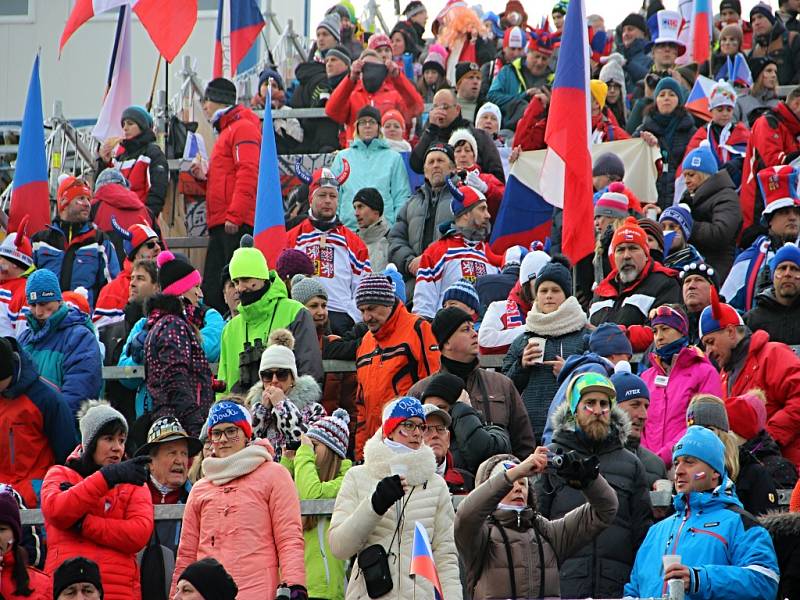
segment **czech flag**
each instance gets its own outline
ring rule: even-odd
[[[219,0],[213,72],[214,78],[221,77],[232,78],[236,72],[239,64],[252,47],[265,23],[256,0]]]
[[[271,94],[268,94],[265,104],[257,190],[254,229],[255,246],[261,250],[271,268],[275,267],[279,255],[286,246],[287,242],[281,189],[271,105]]]
[[[111,56],[107,84],[107,92],[96,124],[92,132],[93,137],[102,142],[110,137],[122,135],[121,116],[124,110],[132,104],[131,63],[131,14],[129,6],[121,6],[114,43]]]
[[[539,181],[531,178],[532,172],[529,167],[527,158],[524,153],[512,167],[506,185],[504,194],[491,236],[491,248],[495,253],[502,254],[510,247],[518,245],[526,247],[534,240],[542,240],[550,236],[553,212],[553,206],[544,200],[540,190]]]
[[[430,581],[433,586],[435,600],[443,600],[443,593],[435,563],[430,542],[427,531],[419,521],[415,521],[415,528],[410,569],[410,575],[415,576],[421,576]]]
[[[710,94],[716,82],[708,77],[702,75],[698,75],[685,103],[686,110],[698,117],[706,121],[710,121],[712,117],[708,105]]]
[[[711,13],[710,0],[694,0],[691,21],[691,36],[690,34],[691,46],[692,60],[699,65],[711,58]]]
[[[159,52],[168,62],[172,62],[189,37],[197,21],[197,0],[75,0],[74,5],[61,36],[59,47],[59,55],[70,37],[80,26],[95,15],[127,5],[135,12]]]
[[[561,48],[552,91],[545,135],[545,141],[548,147],[540,178],[540,186],[545,200],[555,206],[563,209],[562,250],[574,265],[594,250],[593,203],[589,74],[589,46],[586,26],[585,0],[572,0],[568,6],[561,39]]]
[[[38,53],[35,59],[29,84],[24,112],[15,172],[12,187],[9,215],[8,231],[17,231],[20,222],[25,215],[29,215],[28,231],[32,234],[45,228],[50,222],[50,207],[48,177],[48,168],[45,149],[44,123],[40,77],[39,70],[40,59]]]
[[[733,63],[733,74],[731,83],[736,86],[750,88],[753,84],[752,74],[746,59],[742,53],[737,53],[737,54]]]

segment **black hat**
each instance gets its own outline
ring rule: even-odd
[[[230,105],[236,105],[237,91],[235,84],[226,78],[216,78],[208,82],[203,99],[221,104]]]
[[[160,252],[156,260],[158,267],[158,282],[162,293],[171,295],[180,296],[195,286],[200,284],[202,280],[200,273],[181,255],[174,255],[170,250]]]
[[[595,159],[592,169],[592,176],[616,176],[620,181],[625,177],[625,165],[618,155],[611,152],[606,152]]]
[[[457,87],[462,78],[468,74],[472,72],[476,72],[480,73],[480,67],[477,63],[464,61],[457,63],[455,70],[455,82]]]
[[[732,9],[736,14],[741,15],[742,13],[741,3],[740,0],[721,0],[719,8],[720,13],[726,9]]]
[[[719,284],[718,275],[713,267],[701,260],[699,260],[686,265],[685,264],[679,273],[679,277],[682,285],[688,276],[698,275],[706,280],[717,289],[719,289]]]
[[[620,29],[621,29],[627,26],[632,26],[640,30],[647,36],[649,36],[649,32],[645,18],[641,15],[637,13],[631,13],[622,21],[620,25]]]
[[[423,404],[427,397],[439,397],[446,401],[450,406],[454,405],[464,390],[464,381],[459,377],[450,373],[440,373],[430,378],[429,382],[420,399]]]
[[[357,191],[353,199],[353,203],[360,202],[378,212],[382,217],[384,210],[384,201],[379,191],[375,188],[367,187],[368,188],[363,188]]]
[[[456,307],[448,307],[438,311],[433,320],[431,327],[433,333],[441,350],[444,345],[456,331],[464,322],[472,323],[473,319],[468,313],[461,309]]]
[[[96,563],[81,556],[65,560],[55,571],[53,575],[53,599],[57,600],[61,593],[68,587],[77,583],[91,583],[99,591],[101,599],[104,595],[101,580],[99,568]]]
[[[238,588],[232,577],[218,561],[212,558],[204,558],[189,565],[181,574],[178,579],[189,581],[206,600],[235,600],[238,593]]]
[[[572,275],[568,266],[564,264],[565,260],[560,257],[553,257],[539,272],[535,280],[534,291],[537,292],[541,284],[547,281],[555,283],[561,288],[567,298],[572,295]]]
[[[755,82],[763,71],[768,65],[776,65],[775,60],[767,56],[762,57],[752,57],[748,58],[748,64],[750,69],[753,82]]]
[[[0,381],[14,375],[14,364],[15,366],[14,355],[15,351],[13,342],[11,341],[13,338],[0,337]]]
[[[364,117],[370,117],[374,119],[379,125],[381,121],[381,114],[379,110],[375,107],[370,105],[364,105],[358,112],[356,118],[356,122],[360,119]]]
[[[417,0],[411,0],[405,8],[402,13],[405,17],[409,19],[417,14],[426,10],[425,6],[421,1]]]
[[[426,151],[424,156],[423,163],[429,154],[433,152],[441,152],[447,155],[451,162],[455,162],[454,148],[448,144],[442,143],[435,143],[430,145]]]

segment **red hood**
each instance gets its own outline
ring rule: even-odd
[[[773,110],[780,115],[785,125],[789,130],[792,136],[796,136],[800,135],[800,121],[788,107],[784,102],[780,102]]]
[[[223,130],[234,122],[241,119],[250,120],[260,128],[261,128],[261,122],[258,116],[250,109],[242,105],[237,105],[221,116],[217,124],[218,129],[221,131]]]
[[[121,185],[112,183],[104,185],[95,193],[93,200],[93,205],[101,201],[108,206],[116,209],[128,211],[136,211],[141,210],[145,206],[137,194]]]
[[[508,299],[516,302],[523,310],[526,315],[532,308],[531,304],[527,302],[523,299],[521,295],[521,291],[522,287],[518,280],[517,281],[509,292]]]
[[[768,333],[764,330],[757,330],[752,333],[750,338],[749,353],[756,353],[762,350],[763,347],[770,341],[770,337]]]
[[[621,294],[631,291],[640,285],[644,279],[652,273],[661,273],[671,277],[677,277],[678,271],[663,266],[660,262],[653,261],[651,257],[646,264],[639,277],[620,292],[615,284],[615,280],[618,274],[618,270],[615,267],[604,280],[600,282],[595,290],[595,294],[600,297],[611,298],[616,297]]]

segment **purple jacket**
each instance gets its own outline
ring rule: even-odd
[[[650,356],[651,366],[641,375],[650,392],[650,402],[647,419],[641,440],[641,445],[659,456],[669,468],[671,464],[673,446],[687,430],[686,414],[689,403],[693,396],[699,393],[705,393],[723,397],[719,373],[701,351],[692,345],[682,349],[675,358],[666,386],[655,380],[666,375],[658,357],[653,352]]]

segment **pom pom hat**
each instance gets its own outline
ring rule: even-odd
[[[192,288],[201,284],[202,278],[199,272],[189,263],[185,260],[178,258],[171,252],[167,250],[159,253],[156,261],[158,266],[158,280],[162,293],[170,295],[180,296]]]
[[[346,453],[349,441],[349,415],[346,410],[338,407],[331,416],[322,418],[313,424],[308,430],[306,435],[310,438],[318,441],[329,448],[342,459],[346,458]]]
[[[594,217],[603,216],[613,218],[623,219],[628,216],[628,211],[629,201],[627,196],[623,193],[624,189],[624,185],[619,182],[615,182],[609,185],[608,190],[603,193],[597,201],[594,208]]]
[[[707,335],[721,330],[730,325],[737,326],[741,326],[745,324],[738,312],[731,305],[720,302],[716,289],[712,286],[710,291],[711,299],[711,304],[703,309],[700,317],[699,326],[699,334],[701,339]]]
[[[454,218],[458,218],[480,204],[486,202],[486,198],[482,192],[468,185],[460,184],[456,186],[449,177],[446,181],[452,196],[451,204],[451,208]]]
[[[232,280],[243,278],[252,278],[265,280],[269,280],[269,270],[266,258],[260,250],[254,247],[254,240],[252,236],[245,234],[241,239],[239,248],[235,250],[231,259],[229,267],[230,276]]]
[[[687,154],[682,164],[682,171],[692,170],[710,175],[717,173],[719,169],[717,159],[710,146],[708,141],[705,139],[701,141],[699,146]]]

